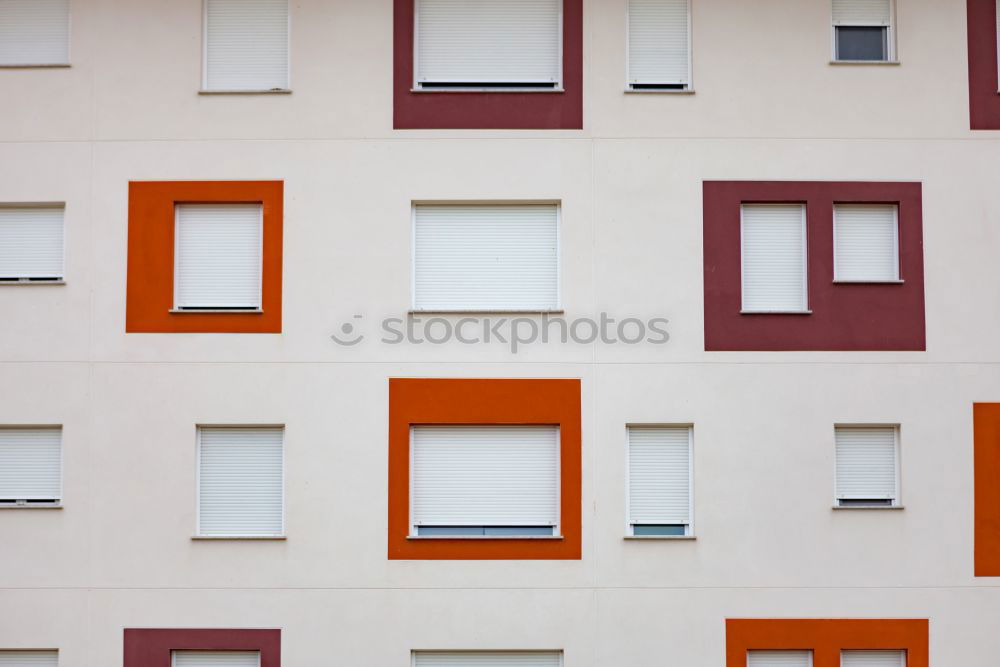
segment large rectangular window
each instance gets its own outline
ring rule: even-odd
[[[59,504],[62,497],[62,429],[58,427],[27,428],[23,427],[0,427],[0,505],[29,507]]]
[[[0,667],[58,667],[58,651],[54,650],[0,650]]]
[[[199,427],[198,432],[198,537],[279,537],[284,533],[283,429],[279,427]]]
[[[750,650],[747,655],[747,667],[812,667],[812,651],[777,650],[773,651],[767,650]]]
[[[806,248],[806,206],[799,204],[743,204],[742,209],[742,256],[743,312],[801,313],[807,311]]]
[[[64,207],[60,206],[0,206],[0,282],[47,282],[58,281],[63,278],[64,250]]]
[[[416,87],[425,89],[484,88],[522,88],[557,89],[561,86],[562,54],[562,0],[416,0],[415,15],[415,71]]]
[[[842,507],[859,506],[877,507],[882,506],[891,507],[899,504],[898,429],[893,426],[837,426],[835,430],[836,452],[836,491],[838,505]]]
[[[428,311],[542,311],[558,309],[559,300],[558,252],[559,208],[556,204],[529,204],[525,205],[415,205],[414,213],[414,309]]]
[[[841,667],[906,667],[906,652],[901,650],[844,650],[841,654]]]
[[[889,61],[894,59],[894,37],[892,33],[894,8],[892,0],[833,0],[833,20],[834,60],[839,61]]]
[[[412,655],[412,667],[563,667],[563,655],[561,651],[415,651]]]
[[[834,208],[834,224],[835,246],[834,250],[835,278],[838,282],[893,282],[899,279],[898,207],[894,205],[837,204]]]
[[[690,0],[628,0],[628,86],[634,90],[685,90],[691,88],[691,49]]]
[[[69,0],[0,0],[0,66],[69,65]]]
[[[692,427],[629,426],[628,431],[628,529],[631,536],[683,536],[692,534]]]
[[[204,89],[210,91],[262,91],[285,90],[289,88],[289,16],[287,0],[205,0]]]
[[[228,651],[176,650],[171,652],[171,667],[260,667],[260,651]]]

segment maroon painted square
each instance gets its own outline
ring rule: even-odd
[[[997,5],[996,0],[967,0],[968,65],[969,69],[970,115],[970,127],[974,130],[1000,130],[1000,79],[998,75],[998,54]]]
[[[394,129],[583,129],[583,0],[563,0],[563,90],[528,92],[414,92],[414,44],[415,0],[394,0]]]
[[[712,351],[921,351],[925,349],[924,275],[922,247],[922,193],[921,183],[863,182],[785,182],[707,181],[703,183],[704,299],[705,350]],[[741,205],[747,203],[805,203],[807,220],[807,274],[809,314],[741,313]],[[833,214],[834,204],[894,204],[898,206],[900,283],[834,283],[834,253]]]
[[[260,667],[280,667],[281,643],[281,629],[168,629],[126,628],[124,632],[124,667],[171,667],[171,652],[177,650],[260,651]]]

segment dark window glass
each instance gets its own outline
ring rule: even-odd
[[[840,26],[836,28],[837,60],[856,61],[888,61],[888,28],[883,27]]]
[[[637,525],[633,525],[633,534],[636,536],[683,536],[686,532],[686,525]]]

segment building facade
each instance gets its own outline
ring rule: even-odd
[[[0,661],[0,665],[77,667],[336,666],[779,667],[993,666],[1000,651],[1000,357],[999,353],[1000,114],[997,0],[73,0],[0,0]]]

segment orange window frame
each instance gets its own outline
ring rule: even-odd
[[[128,259],[126,297],[126,333],[280,333],[282,324],[282,261],[283,181],[156,181],[158,182],[129,182],[128,233]],[[262,308],[260,312],[173,312],[175,216],[175,206],[180,203],[260,203],[263,209]]]
[[[726,667],[746,667],[748,650],[810,650],[813,654],[813,667],[841,667],[841,650],[905,650],[907,654],[907,667],[929,667],[929,622],[925,619],[726,619]]]
[[[973,405],[974,430],[974,576],[1000,576],[1000,483],[997,478],[1000,471],[1000,403],[981,403]]]
[[[579,379],[438,379],[390,378],[389,383],[388,469],[388,559],[393,560],[579,560],[581,556],[581,393]],[[493,425],[498,424],[520,425],[533,424],[557,425],[560,430],[560,538],[547,539],[489,538],[414,538],[410,536],[410,434],[412,425]]]

